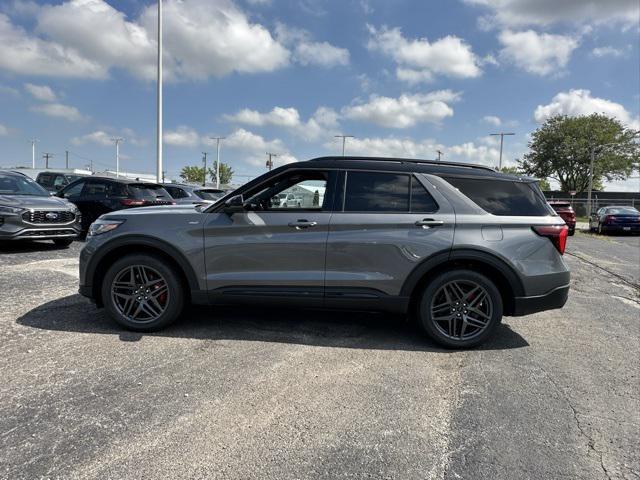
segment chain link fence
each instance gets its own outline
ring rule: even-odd
[[[593,193],[591,202],[592,206],[591,211],[595,213],[599,208],[609,206],[628,206],[638,208],[640,209],[640,198],[599,198],[597,193]],[[548,194],[546,196],[548,201],[565,201],[571,204],[577,216],[586,216],[588,203],[587,198],[578,198],[567,195],[557,194],[556,195]]]

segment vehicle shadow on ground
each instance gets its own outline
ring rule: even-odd
[[[413,325],[401,317],[367,312],[345,312],[291,309],[262,309],[242,307],[242,312],[237,308],[215,307],[190,307],[175,324],[159,332],[151,333],[137,333],[124,330],[109,318],[102,309],[98,310],[93,304],[79,295],[73,295],[43,304],[19,318],[17,322],[24,326],[46,330],[118,335],[122,341],[135,342],[147,336],[160,337],[191,338],[199,340],[230,340],[271,342],[317,346],[368,349],[447,352],[422,335]],[[495,338],[477,349],[484,350],[495,350],[521,348],[529,345],[524,338],[504,323],[498,327]]]
[[[35,252],[56,251],[65,250],[69,248],[68,246],[63,247],[57,246],[51,241],[41,240],[43,241],[0,241],[0,254],[19,254]]]

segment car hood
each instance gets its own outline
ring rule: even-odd
[[[70,208],[72,204],[65,199],[49,196],[13,195],[0,195],[0,205],[22,208],[46,208],[44,209],[53,208]]]

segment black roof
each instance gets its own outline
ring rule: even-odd
[[[133,179],[121,177],[101,176],[97,175],[88,176],[83,178],[82,180],[86,179],[91,179],[104,180],[128,184],[140,184],[161,185],[156,182],[153,182],[140,179]],[[78,181],[82,179],[80,179],[75,181]]]

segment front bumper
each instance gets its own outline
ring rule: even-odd
[[[27,221],[23,218],[22,213],[17,214],[4,214],[0,216],[0,241],[37,240],[63,239],[74,238],[79,236],[81,232],[81,218],[78,214],[71,221],[62,223],[53,223],[45,222],[39,223]],[[55,210],[56,213],[61,210]]]
[[[543,295],[524,297],[514,297],[514,309],[513,316],[523,316],[538,312],[549,310],[562,308],[565,304],[568,298],[570,285],[569,284],[555,288]]]

